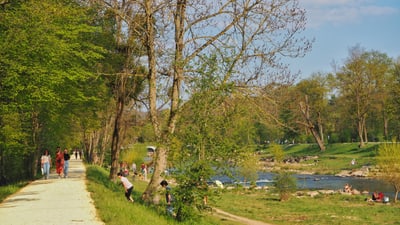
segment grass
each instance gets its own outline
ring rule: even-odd
[[[276,225],[287,224],[310,225],[314,224],[323,225],[357,225],[400,224],[398,217],[400,213],[400,203],[383,204],[379,203],[371,203],[364,201],[367,196],[357,195],[342,195],[338,194],[326,195],[318,195],[313,198],[308,196],[294,197],[285,202],[279,202],[279,196],[269,191],[237,189],[230,191],[224,191],[217,201],[210,201],[211,206],[236,215]],[[192,221],[179,223],[165,214],[163,206],[148,206],[141,202],[140,197],[148,183],[141,181],[133,181],[135,188],[133,194],[135,200],[134,204],[127,202],[123,194],[123,187],[108,180],[108,172],[99,166],[87,166],[88,190],[90,191],[100,218],[107,224],[151,225],[155,224],[160,225],[173,225],[177,224],[184,225],[194,224],[199,225],[239,225],[240,223],[222,219],[213,214],[201,214]],[[355,169],[364,165],[375,165],[376,144],[370,144],[365,148],[359,149],[357,144],[331,144],[325,152],[320,152],[316,145],[298,145],[286,146],[285,154],[295,156],[318,156],[318,163],[302,162],[301,169],[313,171],[317,173],[332,174],[343,169]],[[0,187],[0,200],[22,188],[26,183]],[[352,158],[357,159],[357,164],[353,167],[349,164]]]
[[[87,186],[93,200],[100,219],[108,225],[119,225],[123,224],[136,225],[156,225],[172,225],[176,224],[185,225],[215,225],[219,224],[224,225],[234,225],[235,223],[224,221],[217,217],[210,217],[208,214],[200,215],[192,221],[187,221],[179,223],[172,218],[166,215],[164,211],[165,208],[161,205],[157,206],[148,206],[143,203],[140,198],[148,183],[141,181],[133,181],[134,187],[133,196],[135,203],[129,203],[125,198],[122,186],[108,180],[108,172],[102,168],[97,166],[87,166],[87,177],[88,181]]]
[[[13,185],[0,186],[0,202],[1,202],[9,196],[15,193],[28,184],[28,182],[18,182],[20,183],[12,184]]]
[[[319,225],[353,225],[358,224],[367,225],[390,224],[400,224],[397,217],[400,213],[400,204],[393,204],[371,203],[365,201],[366,196],[358,195],[343,195],[339,194],[323,195],[318,195],[313,198],[308,196],[294,197],[285,202],[280,202],[278,196],[270,191],[258,190],[236,189],[237,190],[224,191],[218,201],[212,203],[212,206],[223,210],[232,214],[277,225],[291,224],[306,225],[318,224]],[[172,225],[176,224],[187,225],[191,224],[202,225],[210,224],[231,225],[239,225],[240,223],[225,220],[218,217],[214,214],[204,214],[192,221],[188,221],[180,223],[165,215],[162,206],[147,206],[140,201],[140,196],[146,187],[147,183],[140,181],[133,181],[135,188],[133,194],[136,202],[133,204],[126,201],[123,192],[123,187],[108,180],[108,171],[96,166],[87,166],[88,189],[94,201],[100,218],[108,225],[119,224],[162,225],[167,224]]]
[[[216,206],[226,211],[234,214],[277,225],[284,224],[294,224],[303,225],[317,224],[321,225],[325,224],[334,225],[334,224],[347,225],[361,224],[366,225],[391,224],[400,224],[398,217],[400,210],[399,204],[393,204],[387,205],[380,203],[369,203],[364,200],[366,196],[356,195],[343,195],[339,194],[325,195],[319,195],[313,198],[308,196],[298,197],[294,197],[288,201],[284,202],[280,202],[277,195],[263,191],[239,191],[235,192],[225,192]]]
[[[369,143],[365,148],[358,148],[358,143],[349,143],[347,144],[330,144],[324,152],[320,151],[317,145],[313,144],[307,144],[289,145],[285,147],[285,152],[286,156],[318,156],[318,160],[316,164],[314,161],[304,161],[299,164],[294,164],[292,165],[288,164],[284,165],[284,168],[310,171],[319,174],[336,174],[342,170],[350,170],[358,168],[364,165],[375,165],[375,158],[377,151],[378,143]],[[358,163],[354,166],[350,165],[350,161],[354,158]]]

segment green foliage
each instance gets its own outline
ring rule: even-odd
[[[38,1],[28,0],[5,4],[0,11],[0,61],[0,85],[3,89],[0,93],[1,104],[0,115],[0,125],[2,129],[10,126],[12,132],[7,136],[13,136],[12,140],[8,137],[0,135],[0,143],[5,143],[0,150],[3,158],[0,163],[0,176],[6,176],[10,179],[33,178],[36,169],[40,151],[45,148],[52,150],[58,145],[68,147],[77,146],[81,137],[77,132],[85,119],[96,118],[97,105],[104,104],[102,83],[96,80],[95,68],[98,60],[104,57],[104,49],[93,43],[93,37],[98,35],[98,27],[91,25],[89,21],[94,19],[86,7],[74,1],[54,1],[48,0]],[[11,162],[11,158],[16,167],[5,171],[8,166],[3,164],[6,160]],[[14,160],[11,154],[16,154],[18,159]],[[12,171],[18,171],[20,175],[16,176]],[[8,116],[13,116],[14,120],[8,120]],[[85,131],[90,127],[86,126]]]
[[[279,193],[281,201],[285,201],[289,199],[292,193],[296,191],[297,189],[297,182],[296,178],[291,174],[293,173],[288,172],[284,171],[286,172],[279,172],[274,178],[273,184],[275,188],[275,190]]]
[[[259,165],[258,167],[259,158],[258,156],[251,152],[249,153],[244,153],[242,156],[241,162],[239,162],[239,164],[238,173],[243,177],[245,182],[249,182],[253,185],[255,185],[256,180],[257,182],[258,177]]]
[[[396,195],[395,200],[397,200],[397,195],[400,190],[400,143],[386,143],[379,146],[377,158],[377,165],[380,170],[378,177],[383,180],[393,185],[395,189]]]
[[[271,153],[275,160],[275,162],[280,163],[282,162],[285,156],[285,153],[283,149],[282,145],[275,144],[273,143],[272,145],[271,143],[269,148]]]
[[[193,219],[197,215],[194,211],[196,208],[200,210],[204,209],[205,205],[204,198],[212,199],[215,192],[211,191],[207,183],[208,179],[215,173],[211,167],[209,162],[200,160],[192,163],[184,163],[175,175],[177,186],[173,188],[174,203],[173,204],[176,214],[176,218],[180,221],[188,220],[189,219]]]
[[[120,160],[123,161],[127,162],[130,167],[131,163],[135,162],[138,167],[143,161],[147,154],[146,144],[136,144],[134,145],[133,145],[129,148],[125,149],[122,151],[121,152]]]

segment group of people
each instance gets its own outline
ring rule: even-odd
[[[59,178],[67,178],[68,176],[69,165],[69,161],[71,157],[69,153],[67,148],[65,148],[62,152],[61,147],[58,146],[56,150],[55,160],[56,174],[57,172]],[[44,180],[49,178],[50,170],[52,163],[52,161],[51,156],[48,149],[46,149],[41,157],[41,167],[42,175],[44,176]],[[78,154],[81,155],[80,151],[75,150],[75,156],[76,160],[78,158]]]
[[[371,197],[370,199],[366,198],[365,200],[371,202],[380,202],[387,203],[389,201],[388,197],[385,197],[383,193],[375,191],[376,192],[373,192]],[[352,186],[347,183],[344,185],[343,192],[348,193],[352,193]]]

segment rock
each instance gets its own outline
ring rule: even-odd
[[[333,194],[336,192],[333,190],[319,190],[319,193],[324,194]]]
[[[311,191],[307,193],[310,197],[314,197],[320,194],[319,193],[318,191],[317,191]]]

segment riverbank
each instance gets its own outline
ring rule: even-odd
[[[268,171],[270,172],[283,170],[295,172],[297,174],[316,174],[346,176],[369,177],[375,175],[370,173],[373,172],[376,161],[375,157],[380,143],[370,143],[363,148],[359,148],[357,143],[344,143],[340,144],[328,144],[325,151],[320,151],[317,145],[311,144],[301,144],[283,145],[281,146],[285,154],[283,161],[277,163],[269,150],[269,146],[267,145],[259,148],[263,149],[258,152],[259,158],[258,168],[259,167],[261,171]]]

